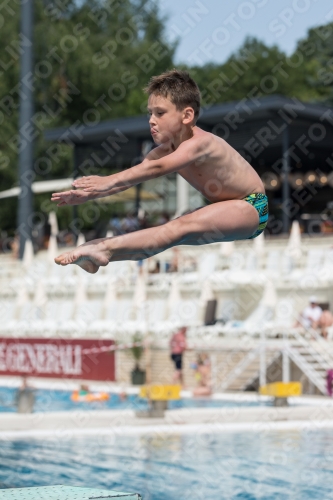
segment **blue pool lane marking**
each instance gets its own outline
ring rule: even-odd
[[[59,485],[57,486],[26,488],[13,488],[0,490],[0,500],[87,500],[98,499],[117,498],[121,500],[142,500],[142,497],[136,493],[128,493],[86,488],[66,486]]]

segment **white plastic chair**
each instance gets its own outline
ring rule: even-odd
[[[82,320],[87,323],[91,323],[93,321],[101,319],[102,305],[102,301],[98,300],[90,300],[77,304],[75,313],[74,320]]]
[[[198,315],[199,309],[199,301],[196,299],[185,299],[173,304],[169,312],[168,319],[170,321],[184,326],[197,325],[199,321]]]
[[[279,299],[275,308],[274,320],[273,325],[276,327],[282,327],[286,328],[291,327],[295,319],[295,306],[294,299],[290,297],[286,297],[288,298]]]
[[[73,317],[74,305],[73,301],[62,301],[64,300],[58,302],[58,320],[61,321],[65,322],[71,320]]]
[[[227,300],[219,301],[216,317],[218,320],[222,320],[225,323],[229,321],[234,320],[237,315],[238,311],[238,306],[236,301],[229,299],[231,300]]]
[[[155,324],[165,320],[166,316],[167,303],[166,299],[154,299],[149,301],[148,302],[148,323],[151,324]]]
[[[323,259],[323,267],[329,269],[333,269],[333,248],[330,248],[324,252]]]
[[[324,253],[322,249],[310,249],[307,256],[306,271],[310,271],[312,273],[318,271],[319,271],[322,266],[322,264]]]
[[[108,304],[104,303],[104,319],[107,321],[115,321],[117,320],[117,316],[119,309],[118,304],[119,300],[114,300],[107,303]]]
[[[239,270],[244,268],[245,260],[245,256],[244,252],[236,251],[234,252],[233,252],[229,259],[229,266],[230,270]]]
[[[266,262],[266,266],[265,268],[267,272],[271,273],[271,272],[275,273],[279,273],[280,269],[280,258],[281,252],[277,250],[270,250],[268,253]]]
[[[105,315],[105,320],[112,320],[122,322],[131,319],[132,313],[132,299],[120,299],[111,302],[106,306]]]
[[[246,257],[245,269],[248,271],[254,271],[258,269],[258,259],[256,253],[252,250],[251,250],[247,252]]]
[[[45,315],[46,319],[51,321],[52,320],[56,322],[58,319],[58,314],[59,310],[58,303],[60,301],[53,300],[49,300],[46,306],[45,311]]]
[[[44,310],[37,306],[32,302],[28,302],[20,306],[18,313],[18,319],[22,321],[30,321],[41,320],[45,319],[45,310]]]
[[[14,301],[6,300],[1,300],[0,303],[0,325],[12,320],[15,319],[15,303]]]
[[[290,274],[293,270],[294,266],[292,257],[290,256],[288,252],[284,252],[282,255],[280,269],[283,275],[291,276],[290,275]]]
[[[110,335],[110,339],[111,338],[117,327],[117,323],[115,321],[111,320],[95,320],[90,323],[87,327],[87,333],[89,333],[89,335],[96,335],[105,337],[106,335]]]
[[[331,248],[323,252],[323,263],[321,269],[317,270],[318,276],[319,278],[323,280],[332,280],[333,278],[333,249]]]
[[[216,267],[217,259],[218,256],[216,252],[206,252],[200,256],[198,264],[198,272],[200,280],[201,281],[203,281],[210,277],[214,272]]]

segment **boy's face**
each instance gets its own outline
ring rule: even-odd
[[[149,121],[151,132],[153,139],[156,144],[162,144],[178,136],[184,126],[184,110],[181,111],[177,110],[176,106],[167,98],[153,94],[149,96],[148,103],[148,110],[150,118]]]

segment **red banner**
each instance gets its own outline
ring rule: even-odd
[[[89,340],[77,339],[73,340],[55,339],[22,339],[0,338],[0,375],[13,375],[91,380],[110,381],[115,381],[115,373],[114,340]]]

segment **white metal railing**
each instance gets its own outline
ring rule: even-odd
[[[323,394],[327,393],[325,378],[320,375],[304,358],[295,348],[289,347],[287,350],[288,355],[307,377]]]
[[[261,349],[260,345],[249,351],[227,376],[219,387],[220,390],[225,391],[231,384],[233,382],[240,376],[259,355]]]
[[[221,390],[225,391],[238,379],[242,376],[243,382],[246,377],[246,373],[251,367],[253,370],[253,362],[259,358],[259,366],[255,376],[249,376],[248,383],[250,383],[259,376],[260,381],[260,385],[265,385],[267,368],[281,355],[283,360],[282,365],[282,378],[284,382],[290,381],[290,359],[294,362],[309,380],[325,395],[327,391],[326,386],[326,378],[327,370],[333,367],[333,353],[328,347],[327,343],[315,332],[313,334],[314,341],[310,341],[305,338],[296,330],[284,331],[284,339],[279,341],[267,340],[263,331],[260,343],[248,351],[242,359],[237,363],[218,387]],[[275,351],[276,354],[267,361],[267,352]]]

